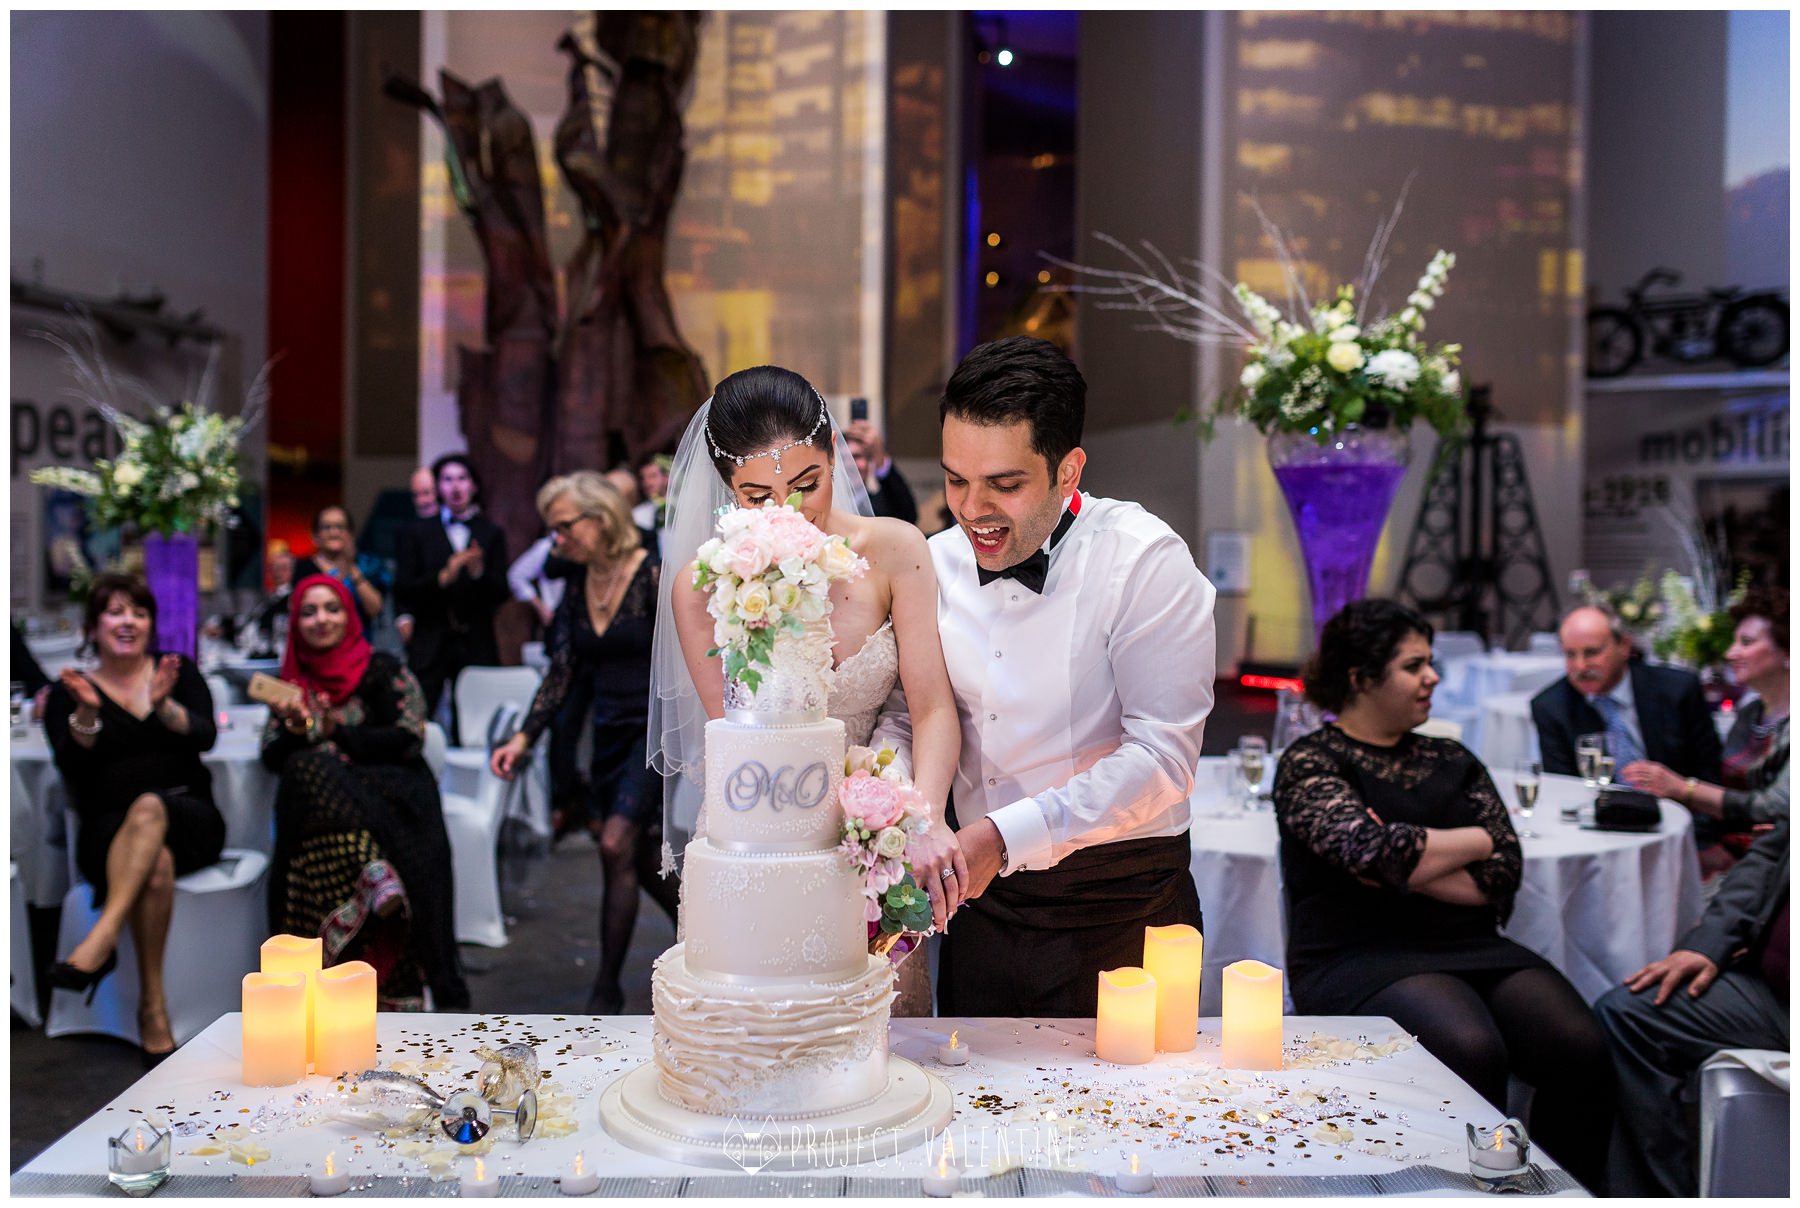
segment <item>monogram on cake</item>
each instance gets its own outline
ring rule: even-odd
[[[674,1160],[709,1166],[745,1166],[739,1143],[748,1127],[759,1136],[756,1169],[854,1163],[893,1154],[927,1139],[950,1122],[951,1099],[942,1082],[889,1052],[889,1010],[894,997],[894,965],[870,946],[869,870],[847,858],[846,819],[840,798],[848,748],[844,724],[826,715],[833,648],[825,590],[830,580],[856,573],[855,560],[833,562],[828,543],[804,562],[827,569],[809,577],[799,565],[752,567],[698,571],[698,587],[708,590],[726,670],[726,716],[705,724],[704,829],[685,849],[681,940],[658,958],[652,971],[653,1061],[613,1083],[602,1097],[601,1118],[618,1140]],[[723,541],[752,523],[779,530],[802,518],[787,508],[767,508],[764,516],[720,519]],[[775,581],[770,604],[754,588],[766,579]],[[785,580],[817,588],[797,595],[781,589]],[[719,551],[701,547],[701,568]]]

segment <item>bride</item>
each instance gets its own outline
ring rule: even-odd
[[[671,471],[664,558],[682,571],[662,577],[652,677],[651,763],[670,779],[666,840],[695,831],[705,721],[724,716],[722,668],[712,649],[714,624],[703,593],[693,589],[693,556],[711,532],[720,505],[757,506],[798,493],[801,513],[825,533],[842,536],[870,569],[854,582],[839,582],[831,588],[834,673],[828,700],[828,714],[844,723],[849,744],[866,745],[896,680],[903,687],[914,727],[913,784],[934,807],[931,847],[914,864],[914,877],[930,896],[935,924],[941,930],[961,900],[968,869],[943,814],[959,756],[960,729],[937,627],[937,594],[933,566],[923,534],[910,523],[870,515],[867,495],[822,399],[804,377],[785,369],[765,365],[729,375],[690,422]],[[895,1012],[905,1014],[922,987],[923,964],[913,959],[903,963],[902,1001]]]

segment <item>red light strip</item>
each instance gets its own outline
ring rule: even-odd
[[[1240,683],[1243,687],[1275,691],[1289,689],[1298,692],[1303,690],[1302,682],[1297,678],[1280,677],[1252,674],[1245,674],[1240,677]]]

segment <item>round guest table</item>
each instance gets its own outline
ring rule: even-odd
[[[1591,802],[1594,794],[1576,777],[1544,776],[1537,809],[1528,824],[1514,813],[1514,826],[1534,833],[1521,839],[1525,870],[1513,914],[1502,933],[1550,960],[1590,1002],[1642,966],[1667,954],[1684,931],[1698,919],[1701,904],[1692,816],[1680,806],[1664,800],[1659,831],[1648,834],[1602,833],[1559,818],[1564,802]],[[1250,813],[1224,792],[1223,759],[1202,759],[1191,809],[1192,865],[1205,923],[1205,950],[1201,1013],[1220,1010],[1220,974],[1225,965],[1247,957],[1285,966],[1285,904],[1281,894],[1276,818],[1267,803]],[[1510,769],[1490,772],[1509,807],[1515,806]]]

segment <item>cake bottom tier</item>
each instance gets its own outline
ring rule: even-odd
[[[840,1111],[873,1101],[887,1089],[889,1011],[894,995],[892,966],[885,958],[871,955],[861,975],[837,982],[762,984],[751,981],[724,983],[700,978],[687,971],[684,946],[677,944],[658,958],[653,970],[653,1052],[661,1097],[683,1109],[710,1114],[756,1113],[760,1118],[789,1119]]]

